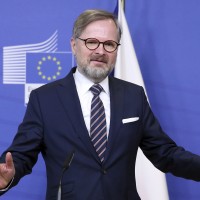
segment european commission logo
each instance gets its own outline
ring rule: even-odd
[[[50,38],[43,42],[35,44],[31,44],[16,46],[8,46],[3,48],[3,84],[23,84],[25,89],[25,105],[28,103],[30,92],[34,89],[43,85],[49,82],[54,81],[63,77],[67,74],[72,66],[74,66],[74,58],[71,52],[58,52],[57,49],[58,34],[57,30]]]

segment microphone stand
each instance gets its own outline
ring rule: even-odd
[[[58,192],[57,196],[57,200],[62,200],[62,181],[64,173],[70,166],[74,156],[75,152],[73,150],[67,157],[65,160],[62,170],[61,176],[60,178]]]

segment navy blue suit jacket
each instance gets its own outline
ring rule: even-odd
[[[70,167],[64,174],[62,183],[63,199],[72,200],[139,200],[140,198],[136,190],[135,175],[135,163],[138,146],[142,149],[144,153],[157,168],[164,172],[170,172],[177,176],[200,181],[200,160],[199,156],[193,154],[176,145],[162,130],[158,122],[152,112],[149,106],[142,87],[109,76],[109,81],[111,108],[110,128],[105,160],[102,165],[99,159],[92,144],[84,121],[78,96],[73,76],[74,69],[63,79],[54,82],[32,91],[26,113],[22,123],[19,127],[18,132],[12,144],[7,151],[11,151],[13,155],[16,169],[16,175],[12,186],[16,185],[22,176],[31,173],[32,168],[37,160],[38,155],[41,151],[45,161],[47,172],[47,187],[46,200],[56,200],[57,196],[58,186],[64,161],[73,149],[75,154]],[[122,119],[130,118],[139,117],[138,121],[127,123],[122,123]]]

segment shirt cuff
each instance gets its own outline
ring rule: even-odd
[[[6,188],[2,189],[0,189],[0,192],[6,192],[10,187],[13,182],[14,178],[15,177],[13,177],[9,184]]]

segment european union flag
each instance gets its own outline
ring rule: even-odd
[[[26,83],[40,83],[44,84],[64,77],[70,70],[72,66],[73,68],[74,62],[74,58],[71,52],[66,52],[46,53],[38,53],[32,52],[34,53],[27,53],[26,60]]]

